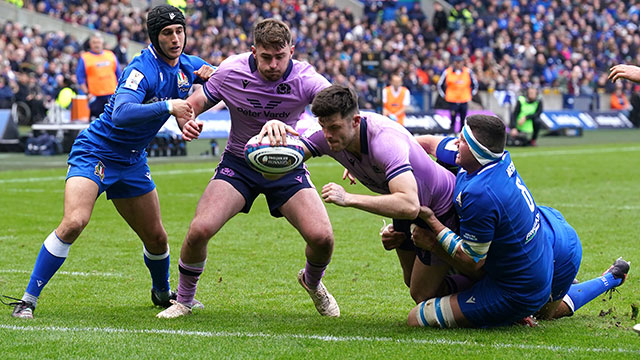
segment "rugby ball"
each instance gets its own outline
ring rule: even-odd
[[[260,173],[272,175],[280,175],[289,172],[299,166],[304,161],[304,150],[302,142],[298,138],[288,135],[286,139],[288,145],[284,146],[280,145],[276,146],[270,146],[268,135],[259,140],[257,135],[256,135],[249,140],[245,146],[244,151],[245,159],[252,168]]]

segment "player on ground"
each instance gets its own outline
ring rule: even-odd
[[[157,132],[171,115],[184,119],[193,113],[191,106],[184,100],[197,77],[206,80],[216,70],[200,58],[183,54],[185,43],[185,18],[178,8],[161,4],[150,11],[147,20],[147,26],[152,44],[137,57],[124,70],[116,91],[105,107],[105,112],[77,137],[68,159],[69,166],[65,187],[64,215],[60,225],[46,238],[38,256],[25,293],[21,300],[16,302],[12,316],[22,318],[32,318],[41,291],[60,267],[67,257],[70,247],[88,223],[97,197],[104,191],[120,214],[143,241],[144,262],[152,275],[152,300],[155,305],[166,307],[170,305],[169,300],[176,295],[169,288],[169,251],[166,232],[162,224],[158,196],[147,162],[145,149]]]
[[[630,267],[629,263],[620,258],[598,278],[577,284],[572,284],[578,272],[582,254],[581,242],[576,232],[566,221],[560,212],[555,209],[544,206],[538,206],[541,216],[540,228],[547,234],[546,238],[553,250],[553,276],[551,294],[551,300],[535,315],[539,318],[547,319],[571,316],[578,309],[601,294],[622,284],[625,280]],[[418,140],[427,152],[448,164],[455,165],[458,152],[456,144],[457,139],[453,137],[442,137],[428,135],[418,137]],[[438,228],[437,220],[430,209],[423,209],[423,216],[431,220],[426,221]],[[417,234],[416,239],[422,238]]]
[[[503,121],[494,116],[477,115],[468,117],[458,140],[440,143],[437,152],[441,161],[458,164],[461,168],[457,176],[454,198],[454,205],[460,217],[460,236],[440,223],[429,209],[421,209],[421,216],[437,234],[437,241],[417,230],[413,235],[417,245],[441,254],[447,254],[453,262],[470,269],[484,269],[486,275],[469,290],[448,296],[430,299],[417,305],[409,314],[408,323],[412,326],[457,327],[482,327],[506,325],[516,322],[540,310],[549,299],[550,294],[555,297],[562,283],[570,282],[577,271],[581,250],[575,232],[554,209],[537,207],[532,196],[517,172],[508,152],[504,150],[506,133]],[[553,248],[557,242],[578,244],[573,248],[562,246],[569,251],[556,259],[565,262],[564,273],[554,275]],[[623,280],[616,262],[605,276],[618,286]],[[453,149],[457,144],[458,150],[456,157],[452,160]]]
[[[410,238],[410,224],[416,221],[426,228],[417,218],[420,205],[432,206],[442,221],[455,229],[457,220],[452,204],[452,196],[455,179],[453,174],[437,164],[428,156],[410,133],[402,126],[382,115],[371,113],[360,113],[357,104],[357,96],[354,90],[345,86],[333,85],[316,95],[312,105],[312,111],[318,118],[320,126],[307,130],[302,140],[305,145],[306,157],[328,155],[334,158],[365,186],[379,195],[350,194],[340,185],[333,183],[326,184],[322,189],[322,196],[325,202],[348,207],[353,207],[380,215],[394,218],[394,222],[383,234],[385,248],[390,250],[395,248],[403,270],[406,285],[410,287],[411,296],[417,303],[431,297],[457,291],[459,286],[469,286],[469,280],[459,275],[450,276],[443,282],[450,267],[447,263],[415,247]]]
[[[298,274],[298,281],[309,294],[321,315],[336,317],[340,315],[338,304],[321,281],[333,252],[333,234],[327,213],[303,165],[276,180],[269,180],[248,166],[244,158],[243,148],[250,138],[258,134],[268,135],[272,144],[285,143],[286,125],[293,126],[318,92],[331,84],[308,64],[292,60],[294,48],[291,43],[291,33],[287,25],[276,19],[265,19],[256,24],[253,33],[255,42],[251,52],[232,56],[225,60],[203,88],[188,98],[196,116],[222,100],[229,109],[232,123],[228,143],[213,177],[200,200],[182,247],[179,268],[180,273],[177,300],[173,306],[158,314],[159,318],[173,318],[189,314],[199,278],[205,267],[208,242],[228,220],[240,212],[248,213],[254,200],[260,193],[265,193],[272,217],[284,216],[299,232],[306,242],[306,265]],[[187,122],[182,131],[199,131],[197,124],[193,120]]]

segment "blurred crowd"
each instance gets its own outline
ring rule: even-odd
[[[606,80],[608,69],[618,63],[640,63],[640,0],[621,1],[605,0],[488,0],[450,1],[451,11],[434,2],[434,14],[427,18],[417,1],[364,1],[364,15],[358,18],[347,9],[337,9],[333,1],[289,0],[271,1],[221,0],[217,1],[187,0],[185,8],[188,25],[187,53],[200,56],[216,65],[229,55],[250,50],[252,25],[260,18],[277,17],[288,23],[293,31],[297,58],[311,63],[332,82],[352,84],[359,90],[362,108],[380,108],[379,89],[388,83],[391,74],[401,74],[404,83],[420,107],[421,94],[434,89],[440,75],[454,56],[461,56],[476,75],[480,90],[507,90],[519,94],[524,87],[534,86],[575,95],[615,92],[612,84]],[[0,41],[1,80],[0,103],[7,97],[6,89],[11,89],[16,100],[31,96],[46,102],[54,99],[65,79],[72,80],[76,62],[83,45],[72,35],[54,32],[43,33],[37,26],[25,27],[12,23],[4,23]],[[116,35],[122,41],[148,42],[144,27],[146,9],[133,8],[130,1],[24,0],[24,7],[77,24]],[[381,53],[381,68],[372,70],[362,65],[364,57]],[[622,90],[629,98],[635,89],[631,83],[625,81]]]

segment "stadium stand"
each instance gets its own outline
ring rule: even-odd
[[[594,95],[612,92],[611,84],[606,81],[607,71],[612,65],[623,62],[640,63],[639,1],[619,2],[608,0],[589,2],[574,0],[492,0],[450,1],[450,7],[432,6],[429,18],[416,1],[362,1],[362,16],[357,16],[350,8],[340,9],[334,3],[305,0],[273,1],[213,1],[191,0],[186,2],[189,39],[186,52],[202,57],[217,65],[228,55],[250,50],[250,26],[260,17],[277,17],[289,23],[294,33],[297,57],[310,62],[331,81],[356,86],[362,98],[363,108],[380,108],[380,88],[389,81],[388,74],[404,73],[404,84],[412,93],[412,105],[418,110],[430,109],[435,101],[434,86],[453,56],[462,56],[477,76],[481,91],[504,92],[515,99],[523,88],[532,85],[544,88],[543,93],[560,93],[575,98],[585,98],[591,108]],[[70,76],[82,45],[72,35],[39,31],[37,27],[5,22],[0,42],[1,72],[9,84],[16,81],[16,73],[26,71],[40,84],[45,100],[53,99],[65,76]],[[132,5],[131,1],[90,1],[32,0],[23,2],[23,7],[64,21],[129,39],[133,42],[147,43],[143,15],[147,9]],[[381,59],[378,71],[371,72],[364,63],[373,53]],[[630,99],[634,88],[626,85],[624,90]]]

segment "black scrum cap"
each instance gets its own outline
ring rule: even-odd
[[[156,52],[161,54],[166,57],[167,56],[160,47],[158,41],[158,37],[163,28],[170,25],[182,25],[185,30],[186,22],[183,13],[177,8],[170,5],[160,5],[153,8],[147,15],[147,28],[150,40],[153,45]],[[183,51],[186,44],[186,35],[185,37],[185,43],[183,46]]]

